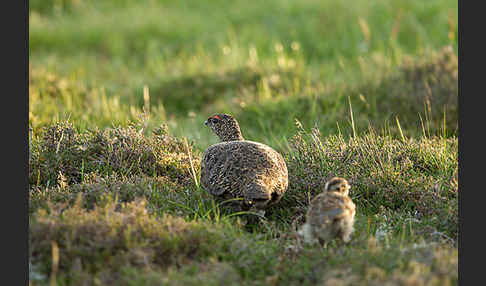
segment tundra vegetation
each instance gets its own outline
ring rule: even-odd
[[[457,1],[445,0],[369,1],[302,1],[274,0],[254,2],[242,1],[156,1],[30,0],[29,17],[29,285],[225,285],[458,285],[458,103]],[[218,140],[204,124],[207,117],[216,112],[230,113],[237,118],[245,138],[270,145],[284,156],[289,172],[289,188],[280,203],[268,209],[263,220],[250,224],[243,223],[251,213],[235,213],[224,203],[215,201],[199,184],[201,154]],[[357,207],[355,230],[347,244],[334,240],[325,247],[304,244],[296,234],[311,199],[322,191],[326,180],[334,176],[345,177],[351,184],[350,196]]]

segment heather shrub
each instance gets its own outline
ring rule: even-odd
[[[93,282],[98,279],[106,283],[114,283],[119,277],[123,268],[130,267],[140,267],[144,269],[165,269],[171,265],[183,265],[191,261],[200,259],[228,247],[230,242],[225,239],[219,227],[196,221],[186,221],[182,218],[165,215],[157,217],[146,210],[146,200],[138,200],[119,205],[108,197],[104,204],[91,210],[83,209],[81,196],[77,203],[67,208],[61,204],[52,204],[48,210],[39,210],[36,214],[29,227],[30,263],[41,266],[39,272],[52,275],[57,271],[61,272],[66,283],[79,283],[76,278]],[[56,270],[52,263],[52,254],[53,248],[57,248],[59,255],[58,262]],[[87,274],[94,275],[89,278]]]
[[[183,140],[167,134],[167,130],[162,128],[156,129],[150,136],[146,136],[131,126],[89,131],[78,133],[70,122],[60,122],[45,128],[39,139],[33,141],[30,152],[29,167],[29,185],[34,186],[47,186],[55,184],[59,176],[64,176],[67,185],[82,183],[87,174],[95,174],[99,176],[107,176],[115,174],[120,177],[145,175],[150,176],[165,176],[181,184],[190,184],[192,180],[190,156],[194,157],[193,167],[198,168],[197,152],[192,151],[192,146],[185,145]]]

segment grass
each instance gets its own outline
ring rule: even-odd
[[[352,2],[271,0],[260,3],[210,1],[204,4],[192,1],[30,1],[29,42],[29,152],[29,277],[31,285],[219,285],[223,284],[246,285],[458,285],[458,215],[457,2],[447,0],[421,1],[356,1]],[[216,201],[198,184],[201,153],[218,139],[202,123],[213,112],[229,112],[239,120],[245,139],[264,142],[283,154],[289,170],[289,188],[281,202],[267,210],[266,219],[246,227],[241,220],[252,214],[234,213],[228,203]],[[347,178],[352,183],[351,197],[357,206],[356,229],[349,244],[334,241],[326,248],[303,244],[294,231],[302,224],[309,201],[321,191],[326,180],[335,175]]]
[[[30,174],[31,251],[30,260],[40,277],[52,277],[54,270],[59,283],[136,283],[170,283],[166,275],[184,283],[194,283],[206,279],[218,281],[226,277],[216,275],[217,269],[226,269],[237,284],[277,282],[291,284],[304,281],[311,284],[330,279],[352,284],[359,280],[371,284],[390,280],[399,283],[415,279],[421,283],[457,283],[457,240],[458,234],[457,191],[457,139],[436,137],[404,141],[371,133],[346,140],[339,136],[322,137],[315,128],[311,133],[302,130],[290,140],[291,149],[284,154],[290,174],[290,187],[280,204],[268,210],[267,219],[248,230],[224,203],[217,203],[193,180],[187,152],[197,167],[202,155],[196,150],[182,148],[179,139],[160,132],[147,137],[128,127],[81,133],[72,130],[69,124],[59,123],[44,131],[45,135],[33,141],[30,167],[57,164],[51,173],[44,174],[45,166]],[[337,174],[349,178],[353,186],[351,195],[358,208],[356,231],[351,244],[343,245],[333,242],[329,249],[301,245],[295,234],[295,225],[300,225],[310,199],[319,193],[326,179]],[[52,149],[39,147],[53,141],[50,135],[60,130],[71,135],[52,155]],[[56,243],[61,251],[58,270],[52,269],[52,242]],[[113,146],[120,145],[119,134],[130,134],[122,153]],[[197,229],[197,237],[185,237],[193,232],[177,232],[188,225]],[[101,159],[108,150],[111,155],[110,161],[115,163],[110,167]],[[100,144],[91,138],[99,138],[103,134],[110,143]],[[84,146],[79,153],[67,152],[80,146]],[[160,154],[157,159],[144,161],[156,154]],[[179,243],[167,241],[167,234]],[[85,170],[82,176],[72,170]],[[127,158],[138,165],[124,163]],[[334,276],[323,275],[331,269]],[[86,158],[86,163],[80,163],[79,158]],[[165,144],[160,144],[161,137],[165,137]]]

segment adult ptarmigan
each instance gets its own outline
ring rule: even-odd
[[[204,153],[201,163],[201,177],[200,181],[203,188],[213,195],[224,200],[235,199],[241,210],[254,210],[262,215],[266,207],[279,202],[288,187],[288,172],[283,156],[270,147],[261,143],[248,141],[243,138],[238,122],[230,114],[215,114],[207,119],[205,123],[220,138],[221,142],[208,147]]]
[[[325,183],[324,191],[312,199],[306,215],[306,221],[299,231],[299,234],[303,237],[305,242],[310,243],[318,242],[326,246],[329,241],[337,237],[346,242],[350,241],[350,236],[353,231],[354,219],[356,210],[355,205],[349,197],[350,184],[345,179],[338,177],[334,177]]]

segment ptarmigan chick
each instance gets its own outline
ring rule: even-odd
[[[305,242],[309,243],[313,243],[317,241],[325,246],[331,240],[337,237],[346,242],[350,241],[350,236],[354,229],[355,205],[349,197],[350,185],[344,178],[334,177],[325,183],[324,192],[316,196],[311,202],[306,215],[306,221],[297,234],[303,237]]]
[[[288,186],[288,174],[286,164],[282,156],[272,148],[264,144],[245,140],[242,135],[238,122],[229,114],[217,114],[208,118],[205,123],[220,138],[221,142],[208,147],[204,153],[201,163],[201,177],[200,181],[203,188],[216,197],[223,199],[235,199],[241,210],[254,210],[261,214],[266,207],[280,201]]]

